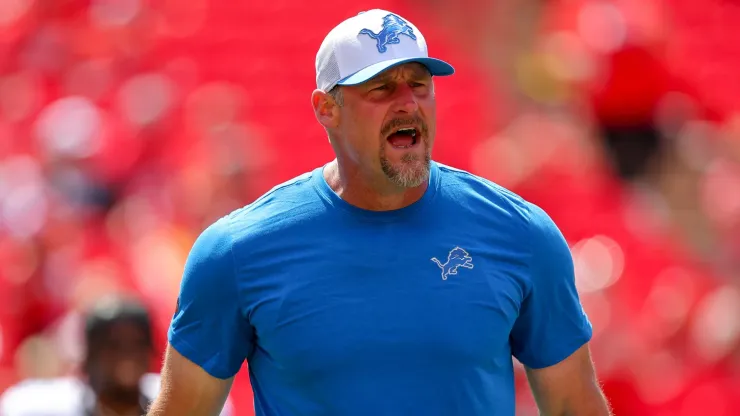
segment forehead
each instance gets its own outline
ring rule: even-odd
[[[370,82],[386,81],[396,79],[422,78],[431,77],[430,73],[424,65],[414,62],[406,63],[389,69],[380,73],[367,81]]]

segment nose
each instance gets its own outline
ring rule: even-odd
[[[396,89],[394,108],[395,112],[411,114],[416,113],[419,108],[417,98],[414,92],[413,88],[407,85],[399,85]]]

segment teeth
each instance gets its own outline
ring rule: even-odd
[[[416,129],[412,128],[401,128],[403,129],[399,129],[398,132],[404,132],[409,133],[413,136],[417,135],[416,134]]]

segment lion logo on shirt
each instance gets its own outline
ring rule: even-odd
[[[474,266],[472,262],[472,258],[467,251],[459,247],[456,247],[449,252],[446,263],[440,262],[436,257],[430,258],[441,270],[442,279],[446,281],[449,275],[457,275],[457,270],[461,267],[469,269],[473,269]]]

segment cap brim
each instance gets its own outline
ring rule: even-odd
[[[415,62],[422,64],[429,70],[432,76],[448,76],[454,74],[454,68],[446,62],[435,58],[429,58],[420,57],[416,58],[405,58],[393,59],[377,63],[369,66],[339,81],[337,85],[356,85],[364,83],[382,72],[392,68],[406,63]]]

